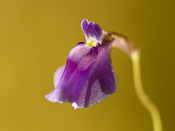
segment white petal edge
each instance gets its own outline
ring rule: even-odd
[[[55,89],[58,84],[61,78],[65,68],[65,65],[64,65],[60,67],[59,67],[54,74],[54,81],[53,79],[54,83]]]

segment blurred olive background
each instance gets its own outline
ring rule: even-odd
[[[66,63],[67,57],[70,50],[80,41],[85,41],[83,33],[80,27],[80,22],[84,17],[101,25],[104,30],[118,32],[124,34],[133,40],[141,50],[142,56],[141,62],[142,70],[142,77],[145,90],[156,104],[159,108],[162,118],[164,131],[174,131],[175,112],[175,88],[174,84],[175,80],[175,50],[175,19],[174,15],[175,9],[175,0],[123,0],[90,0],[86,1],[78,0],[73,1],[59,0],[0,0],[0,131],[7,131],[78,131],[152,131],[152,124],[150,116],[140,103],[135,94],[133,83],[131,63],[130,58],[121,51],[117,49],[112,49],[111,58],[117,75],[118,83],[118,89],[116,93],[100,103],[92,107],[79,110],[74,110],[70,103],[59,104],[50,102],[45,99],[44,95],[53,90],[53,75],[56,69]]]

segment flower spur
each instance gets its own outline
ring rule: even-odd
[[[57,70],[54,76],[54,81],[55,89],[50,93],[45,96],[49,101],[62,103],[63,102],[71,102],[74,109],[88,107],[98,103],[112,94],[116,91],[117,87],[116,77],[111,63],[110,53],[112,45],[112,41],[102,41],[104,33],[99,25],[93,22],[89,22],[85,18],[81,23],[81,27],[84,33],[86,38],[86,42],[79,42],[70,52],[68,56],[67,62],[65,66],[63,66]]]

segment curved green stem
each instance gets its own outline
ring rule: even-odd
[[[152,119],[153,127],[153,131],[162,131],[162,126],[160,114],[158,109],[154,103],[150,100],[148,96],[144,91],[142,84],[141,78],[140,61],[140,52],[137,50],[135,50],[131,55],[133,70],[133,77],[135,86],[135,90],[138,97],[143,106],[145,107],[150,114]]]

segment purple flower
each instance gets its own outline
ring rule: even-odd
[[[67,62],[65,66],[63,66],[57,70],[54,76],[54,84],[56,88],[51,92],[45,96],[49,101],[62,103],[63,102],[71,102],[74,109],[88,107],[98,103],[109,96],[115,92],[117,87],[116,78],[113,68],[111,63],[110,54],[112,43],[110,42],[102,42],[103,32],[101,28],[98,24],[93,22],[89,22],[85,18],[81,23],[81,27],[84,32],[86,39],[86,43],[82,42],[78,43],[69,53]]]

